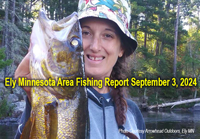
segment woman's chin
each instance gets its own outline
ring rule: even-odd
[[[105,75],[100,71],[102,70],[91,68],[90,68],[88,72],[86,68],[86,77],[96,79],[104,79]]]

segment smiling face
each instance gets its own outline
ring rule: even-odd
[[[113,68],[118,58],[122,56],[123,54],[123,50],[121,47],[120,37],[118,32],[117,29],[117,25],[110,21],[106,19],[94,18],[90,17],[92,18],[86,18],[81,20],[82,33],[83,45],[85,64],[85,68],[86,76],[88,77],[92,77],[95,79],[103,79],[106,77],[110,77]]]

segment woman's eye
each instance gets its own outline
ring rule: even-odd
[[[88,34],[89,36],[89,32],[85,31],[83,31],[82,34],[83,35],[87,36]]]
[[[103,35],[107,38],[113,38],[112,35],[108,34]]]

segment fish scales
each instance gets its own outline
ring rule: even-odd
[[[50,78],[57,82],[60,77],[64,80],[75,80],[76,77],[85,77],[84,70],[83,56],[82,41],[81,43],[82,38],[80,25],[78,21],[77,13],[73,13],[69,16],[59,21],[49,20],[46,15],[44,10],[39,11],[39,18],[34,24],[32,31],[31,38],[31,43],[30,52],[31,50],[30,66],[31,78],[34,79],[47,80]],[[68,87],[57,86],[53,87],[49,86],[42,86],[38,87],[31,87],[31,103],[32,107],[30,119],[27,122],[22,132],[21,139],[83,139],[88,138],[89,131],[88,112],[86,88],[78,86]]]

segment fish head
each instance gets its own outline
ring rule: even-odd
[[[67,17],[59,21],[49,20],[44,12],[42,11],[39,15],[39,20],[42,27],[42,30],[45,32],[44,35],[47,52],[45,59],[41,61],[42,65],[42,74],[46,79],[50,78],[56,81],[57,86],[51,88],[50,91],[51,92],[58,98],[70,99],[74,97],[77,90],[78,90],[78,86],[75,85],[75,81],[76,77],[83,77],[84,70],[83,57],[82,36],[82,32],[80,24],[78,20],[78,17],[76,12],[73,13]]]

